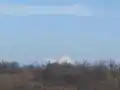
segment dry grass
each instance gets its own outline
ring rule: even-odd
[[[0,75],[0,90],[120,90],[120,66],[119,69],[116,69],[116,68],[112,66],[112,69],[104,68],[102,67],[104,66],[93,66],[91,67],[83,65],[74,66],[70,65],[68,65],[50,64],[46,66],[46,68],[27,69],[23,69],[23,67],[20,71],[16,71],[13,73],[9,73],[12,71],[1,72]],[[14,72],[14,69],[13,70]]]
[[[12,80],[9,74],[0,74],[0,90],[11,90],[13,88],[12,81]]]

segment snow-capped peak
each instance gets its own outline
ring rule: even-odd
[[[67,63],[74,64],[73,58],[72,60],[69,56],[65,55],[61,57],[56,59],[50,58],[44,58],[42,62],[43,64],[43,62],[46,63],[50,62],[51,63],[56,63],[60,64]]]
[[[57,63],[61,64],[64,63],[69,63],[73,64],[73,61],[69,56],[65,55],[61,57],[62,58],[57,59]]]

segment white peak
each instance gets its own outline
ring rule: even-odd
[[[65,63],[71,63],[72,65],[73,61],[69,56],[65,55],[63,56],[56,61],[60,64]]]
[[[71,59],[68,55],[64,55],[61,57],[56,59],[50,58],[44,58],[42,62],[43,64],[43,62],[46,63],[50,62],[51,63],[56,63],[60,64],[67,63],[74,64],[75,63],[73,59]]]

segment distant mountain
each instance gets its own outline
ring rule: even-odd
[[[56,59],[52,58],[45,58],[39,61],[39,63],[44,64],[46,64],[50,62],[51,63],[57,63],[61,64],[66,63],[74,64],[75,63],[74,60],[69,57],[70,56],[65,55]]]
[[[68,63],[73,64],[74,62],[69,56],[65,55],[63,56],[58,59],[57,58],[57,63],[61,64],[64,63]]]

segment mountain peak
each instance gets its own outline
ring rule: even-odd
[[[71,63],[72,65],[73,61],[68,55],[64,55],[58,59],[57,58],[57,62],[60,64],[65,63]]]

